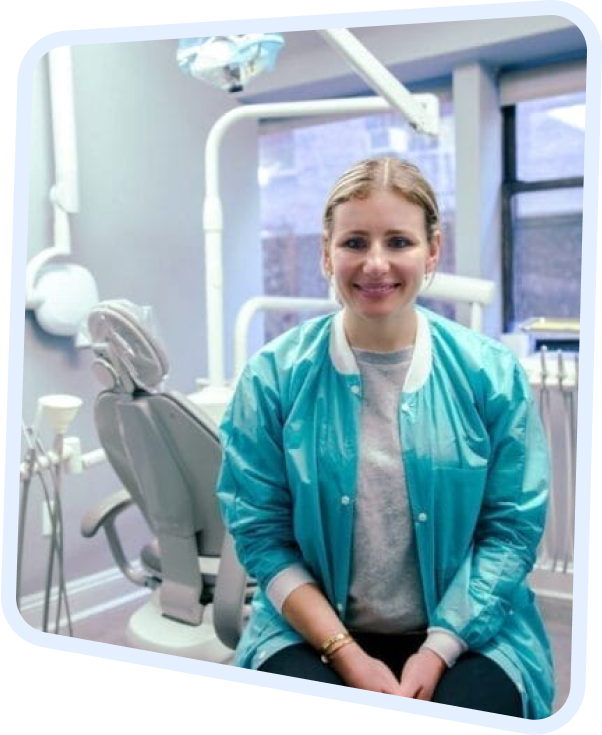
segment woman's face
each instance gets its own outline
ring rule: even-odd
[[[324,241],[323,264],[325,273],[333,278],[335,290],[345,309],[345,324],[349,339],[356,346],[367,346],[380,334],[407,336],[406,332],[415,328],[414,303],[426,275],[432,272],[436,265],[440,246],[440,233],[435,233],[430,244],[427,239],[424,209],[400,195],[385,190],[374,192],[364,199],[354,199],[339,205],[334,209],[331,236]]]

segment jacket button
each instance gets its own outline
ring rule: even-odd
[[[342,505],[349,505],[350,501],[350,500],[349,496],[346,496],[346,495],[342,497],[341,500]]]
[[[403,402],[401,406],[401,409],[403,413],[409,413],[410,411],[410,406],[407,402]]]
[[[426,513],[422,512],[418,514],[417,519],[420,523],[426,522],[428,517]]]
[[[352,393],[356,395],[360,393],[360,387],[356,385],[353,385],[350,390],[351,390]]]

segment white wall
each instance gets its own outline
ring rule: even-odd
[[[490,69],[480,64],[459,65],[453,73],[453,91],[456,141],[456,178],[455,251],[457,273],[468,276],[487,278],[497,284],[494,303],[486,309],[483,328],[484,332],[496,337],[502,331],[501,266],[502,224],[501,216],[502,194],[502,118],[495,76]],[[468,306],[463,311],[458,307],[457,318],[468,323]]]

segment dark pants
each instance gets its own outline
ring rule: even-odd
[[[522,705],[520,696],[514,684],[498,665],[483,655],[468,651],[460,657],[452,668],[445,671],[435,690],[432,701],[444,704],[518,717],[522,717]],[[333,669],[322,663],[319,656],[308,644],[302,643],[283,649],[270,658],[260,667],[260,671],[346,686]],[[398,678],[405,662],[417,650],[425,638],[424,634],[394,636],[371,634],[354,634],[355,639],[369,655],[382,660]]]

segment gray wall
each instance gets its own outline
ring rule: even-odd
[[[185,392],[193,392],[196,378],[206,375],[202,207],[204,191],[204,145],[210,127],[219,116],[238,103],[226,93],[185,76],[177,67],[174,40],[79,46],[72,49],[79,164],[80,212],[72,217],[72,261],[89,269],[96,279],[101,299],[122,298],[153,306],[156,321],[171,364],[169,387]],[[245,299],[262,291],[258,212],[256,123],[248,122],[227,134],[222,181],[224,213],[226,343],[229,347],[234,313]],[[91,351],[75,349],[72,339],[49,336],[39,328],[31,311],[25,314],[23,419],[31,424],[39,396],[49,393],[70,393],[84,398],[84,404],[69,433],[81,436],[84,452],[99,447],[92,416],[94,398],[99,388],[90,372]],[[46,57],[38,64],[33,87],[28,258],[52,244],[52,210],[47,198],[54,176]],[[112,566],[102,538],[86,541],[78,535],[82,513],[120,484],[106,464],[80,475],[67,476],[64,481],[65,553],[68,579],[89,575]],[[23,583],[23,594],[39,591],[43,585],[47,539],[41,535],[41,490],[36,482],[28,514]],[[136,512],[129,511],[122,525],[129,549],[136,550],[145,532]]]

